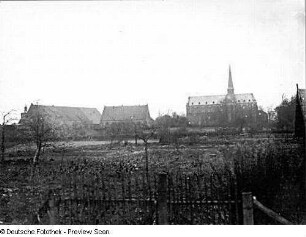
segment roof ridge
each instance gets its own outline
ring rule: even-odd
[[[209,95],[195,96],[189,96],[192,97],[202,97],[215,96],[225,96],[225,94],[221,95]]]
[[[109,108],[113,107],[113,108],[128,107],[146,107],[149,105],[147,104],[143,105],[118,105],[112,106],[106,105],[103,107],[108,107]]]
[[[50,107],[65,108],[75,108],[90,109],[98,109],[94,107],[84,107],[70,106],[64,106],[50,105],[40,105],[42,104],[35,105],[34,103],[34,106]]]
[[[239,93],[234,95],[241,95],[250,94],[254,94],[250,92],[251,93]]]
[[[41,110],[52,117],[53,120],[57,119],[56,115],[61,117],[65,123],[77,122],[82,123],[88,123],[99,124],[101,114],[97,108],[79,107],[62,106],[46,105],[33,105],[35,109]]]

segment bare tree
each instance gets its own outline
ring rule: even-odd
[[[48,142],[55,140],[57,136],[56,137],[56,132],[55,125],[50,122],[50,120],[48,120],[48,116],[39,105],[35,105],[35,109],[29,114],[28,115],[25,124],[28,128],[30,139],[35,142],[36,147],[36,151],[34,156],[33,159],[33,164],[35,165],[39,160],[41,153],[42,148],[48,145]]]
[[[137,146],[138,142],[138,138],[137,129],[138,126],[136,122],[133,122],[133,117],[131,117],[131,125],[133,128],[134,138],[135,142],[135,146]]]
[[[11,111],[2,113],[2,121],[1,138],[1,162],[4,162],[5,158],[5,129],[6,125],[14,120],[16,120],[16,118],[12,117],[13,112],[15,112],[15,110],[9,110]]]
[[[145,152],[145,167],[146,177],[149,189],[149,192],[151,196],[150,184],[149,171],[149,161],[148,148],[149,140],[153,137],[155,133],[155,129],[154,128],[150,128],[147,126],[138,126],[136,133],[137,138],[138,138],[144,142]]]

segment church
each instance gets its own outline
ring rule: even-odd
[[[258,122],[262,119],[262,117],[266,113],[258,110],[257,101],[252,93],[236,94],[235,95],[233,82],[232,77],[231,68],[229,65],[229,70],[227,94],[223,95],[216,95],[194,96],[189,97],[186,107],[186,114],[190,125],[204,127],[256,127]]]

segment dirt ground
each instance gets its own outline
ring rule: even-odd
[[[35,152],[35,146],[31,145],[18,145],[7,150],[6,157],[7,162],[0,167],[0,224],[32,224],[34,215],[46,198],[50,185],[61,185],[60,180],[54,172],[54,167],[59,167],[65,162],[84,163],[86,160],[86,165],[94,171],[96,166],[100,164],[109,164],[109,166],[116,167],[123,163],[134,170],[144,170],[145,164],[145,152],[144,145],[140,143],[136,146],[132,140],[125,144],[113,144],[103,141],[85,141],[63,142],[54,143],[44,149],[42,153],[39,166],[41,171],[31,177],[31,160]],[[194,145],[160,145],[154,140],[150,141],[148,149],[149,165],[150,172],[182,172],[186,173],[199,172],[204,172],[208,173],[220,170],[221,171],[232,161],[229,155],[229,151],[243,145],[248,147],[248,151],[243,151],[251,155],[255,152],[258,154],[267,152],[262,147],[274,146],[274,140],[265,138],[255,139],[232,139],[230,144],[225,137],[218,142],[205,143]],[[284,149],[289,146],[289,150],[295,149],[296,144],[290,144],[284,143]]]
[[[35,152],[35,146],[19,145],[11,148],[7,152],[7,162],[1,167],[0,182],[0,204],[1,208],[0,215],[0,223],[11,224],[28,224],[32,222],[31,217],[43,202],[48,191],[48,186],[55,180],[51,180],[51,175],[47,173],[39,173],[32,179],[30,178],[31,168],[31,159]],[[77,163],[86,160],[89,166],[92,165],[96,166],[99,163],[107,163],[115,166],[122,162],[136,170],[143,170],[145,165],[145,152],[144,147],[141,143],[136,146],[131,142],[126,145],[122,144],[110,145],[109,142],[93,141],[75,141],[77,142],[57,143],[52,146],[45,148],[41,156],[40,165],[46,168],[52,166],[59,166],[63,162],[72,161]],[[158,172],[176,170],[191,172],[200,169],[212,169],[210,164],[214,163],[218,169],[222,163],[224,158],[219,149],[214,148],[203,145],[191,146],[183,146],[177,147],[169,145],[159,145],[155,141],[151,141],[149,145],[148,151],[150,172]]]

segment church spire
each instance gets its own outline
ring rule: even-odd
[[[232,78],[231,71],[231,67],[229,64],[229,74],[228,85],[228,89],[227,90],[228,94],[234,94],[234,88]]]

